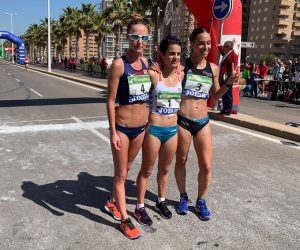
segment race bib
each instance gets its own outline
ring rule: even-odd
[[[157,105],[156,112],[163,115],[174,114],[179,110],[181,97],[181,93],[160,92],[159,92],[157,98]]]
[[[149,75],[132,75],[128,77],[129,91],[129,103],[131,103],[139,101],[148,101],[149,99],[149,92],[151,87],[151,83]]]
[[[209,91],[212,85],[212,78],[206,76],[191,74],[187,74],[186,85],[184,89],[183,94],[185,96],[194,96],[192,97],[207,99],[209,96]]]

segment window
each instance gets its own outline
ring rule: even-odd
[[[263,26],[262,29],[264,32],[266,30],[266,26]]]
[[[262,49],[265,47],[263,43],[261,46]]]
[[[260,27],[258,27],[257,26],[256,31],[259,31],[260,29]]]
[[[268,12],[268,8],[264,8],[264,12]]]
[[[257,22],[260,22],[260,18],[257,18]]]
[[[255,14],[256,12],[254,9],[252,13]]]
[[[264,17],[263,20],[266,21],[267,21],[267,17]]]
[[[265,39],[265,35],[262,35],[262,39]]]
[[[261,13],[261,9],[258,9],[258,13]]]
[[[255,28],[251,27],[251,31],[254,31],[254,29]]]

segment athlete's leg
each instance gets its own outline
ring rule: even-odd
[[[152,135],[147,131],[146,132],[146,133],[144,141],[142,148],[142,164],[141,168],[137,177],[137,204],[143,204],[146,191],[148,178],[152,173],[153,169],[161,144],[160,140],[156,137]]]
[[[126,209],[125,185],[125,183],[127,176],[128,168],[127,170],[128,162],[128,157],[129,141],[128,137],[124,134],[118,131],[117,131],[119,138],[120,136],[121,146],[121,150],[116,150],[112,145],[112,149],[114,164],[114,172],[115,170],[113,184],[112,200],[116,199],[116,203],[119,210],[121,214],[121,219],[123,220],[129,217],[128,216]]]
[[[158,197],[161,198],[165,198],[168,184],[168,175],[171,164],[176,152],[178,139],[178,135],[176,134],[167,141],[162,144],[159,152],[158,167],[157,179],[158,185]]]
[[[199,168],[198,177],[198,198],[203,198],[207,196],[208,188],[210,184],[211,180],[211,173],[212,151],[212,144],[211,129],[209,124],[208,124],[203,128],[194,136],[193,141],[195,150],[197,155]]]
[[[188,131],[180,126],[178,126],[178,144],[176,154],[176,160],[174,172],[177,185],[180,194],[186,193],[186,164],[189,150],[192,138],[192,136],[189,131]]]

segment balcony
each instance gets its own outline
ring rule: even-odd
[[[300,3],[297,2],[295,6],[295,8],[300,8]]]
[[[280,37],[284,37],[288,35],[289,33],[290,35],[290,30],[285,28],[278,27],[275,31],[276,32],[276,36]]]
[[[278,16],[289,17],[291,13],[291,11],[284,9],[280,9]]]
[[[300,18],[300,12],[298,11],[294,13],[294,18]]]
[[[289,21],[291,20],[285,19],[280,19],[282,18],[278,19],[278,23],[277,26],[289,26],[291,22]]]
[[[300,21],[296,21],[293,23],[293,27],[300,27]]]
[[[300,36],[300,30],[295,31],[297,30],[293,31],[292,34],[294,36]]]
[[[288,7],[287,8],[291,6],[292,5],[291,1],[287,0],[281,0],[280,4],[278,5],[281,7],[286,7],[284,8]]]

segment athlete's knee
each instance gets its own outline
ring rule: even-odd
[[[127,178],[127,173],[121,173],[123,174],[118,174],[114,176],[114,180],[116,184],[119,183],[125,183],[125,182]]]
[[[211,173],[211,164],[209,163],[201,163],[203,164],[199,164],[200,173],[201,172],[205,172],[203,173],[207,174]]]
[[[140,169],[140,174],[145,178],[147,178],[151,176],[153,171],[153,169],[154,168],[150,167],[145,168],[147,167],[142,167],[141,171]]]
[[[160,176],[161,175],[167,175],[168,174],[170,169],[170,165],[166,166],[159,168],[158,172]]]
[[[180,156],[176,158],[176,167],[184,167],[186,164],[187,160],[187,156]]]

